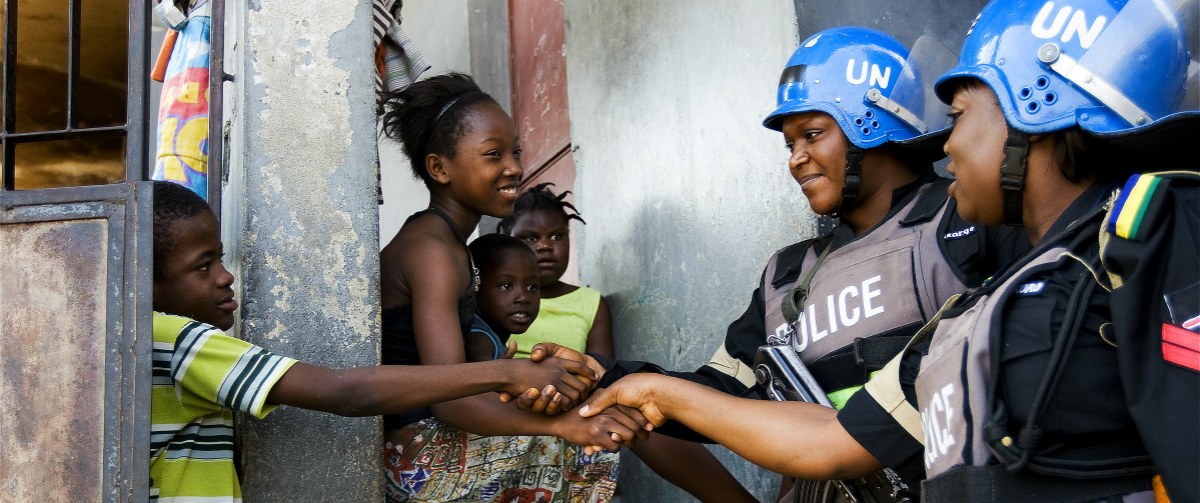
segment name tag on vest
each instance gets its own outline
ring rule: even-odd
[[[1046,284],[1045,281],[1035,281],[1026,283],[1019,286],[1016,293],[1017,296],[1032,296],[1040,294],[1044,289]]]

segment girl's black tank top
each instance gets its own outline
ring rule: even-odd
[[[395,306],[382,310],[381,363],[387,365],[420,365],[413,326],[413,308],[411,304]],[[464,237],[445,213],[435,208],[430,208],[413,214],[405,221],[404,226],[426,213],[431,213],[441,218],[448,226],[456,239],[467,252],[470,269],[470,283],[472,287],[457,300],[457,308],[460,330],[464,337],[469,331],[476,309],[476,299],[475,292],[479,277]],[[385,430],[398,428],[410,423],[433,417],[430,409],[426,407],[384,416]]]

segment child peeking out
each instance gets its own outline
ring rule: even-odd
[[[572,204],[564,200],[570,191],[555,194],[548,187],[550,183],[542,183],[521,194],[515,202],[512,214],[500,222],[498,231],[511,235],[527,245],[535,254],[542,300],[538,322],[522,335],[514,338],[517,343],[516,357],[527,358],[537,342],[553,342],[582,353],[600,354],[608,358],[614,358],[611,312],[608,303],[597,290],[584,286],[572,285],[561,280],[568,266],[570,253],[569,222],[575,220],[585,223]]]
[[[510,236],[499,234],[489,234],[477,238],[468,246],[480,273],[480,286],[477,294],[477,311],[466,342],[467,361],[472,362],[505,358],[507,347],[509,351],[515,350],[515,343],[509,344],[510,335],[524,333],[537,317],[540,303],[538,274],[535,254],[522,242]]]
[[[573,205],[565,199],[569,190],[556,194],[549,189],[550,183],[542,183],[521,194],[515,202],[512,214],[500,222],[498,230],[512,236],[535,254],[541,297],[540,308],[534,303],[538,321],[512,337],[518,357],[527,357],[537,343],[551,342],[582,352],[614,358],[611,309],[599,291],[585,286],[572,285],[561,280],[567,268],[570,252],[569,225],[571,219],[586,224]],[[696,443],[652,433],[648,439],[632,447],[633,452],[659,476],[690,493],[703,503],[757,503],[755,499],[706,448]],[[479,296],[482,303],[483,289]]]
[[[153,371],[151,461],[151,501],[201,501],[219,503],[241,501],[240,488],[233,461],[233,410],[238,410],[262,418],[280,403],[347,416],[365,416],[391,413],[492,391],[518,394],[552,385],[561,390],[570,387],[582,392],[596,375],[581,363],[553,358],[540,362],[509,360],[430,366],[379,366],[340,370],[305,364],[224,334],[235,322],[234,278],[220,262],[223,253],[217,218],[205,201],[189,189],[167,182],[154,182],[153,247]]]

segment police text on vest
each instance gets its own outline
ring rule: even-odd
[[[956,441],[951,431],[951,425],[955,418],[951,398],[955,393],[955,387],[953,383],[945,385],[940,391],[933,394],[928,404],[920,412],[924,432],[925,442],[924,460],[926,468],[930,468],[933,462],[941,455],[945,455],[950,447],[954,445]]]
[[[833,333],[837,333],[839,329],[851,327],[866,318],[870,318],[885,312],[885,307],[880,298],[883,292],[878,284],[882,279],[881,275],[876,275],[861,282],[861,285],[848,285],[835,295],[829,295],[824,299],[815,299],[800,314],[794,326],[793,333],[797,338],[792,345],[798,353],[807,348],[809,342],[815,342]]]

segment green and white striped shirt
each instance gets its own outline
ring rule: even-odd
[[[221,503],[241,501],[240,488],[233,462],[233,410],[239,410],[261,418],[276,407],[265,403],[270,390],[296,360],[275,355],[255,345],[226,335],[215,327],[183,317],[155,312],[154,321],[151,461],[151,500],[162,503],[181,502]]]

